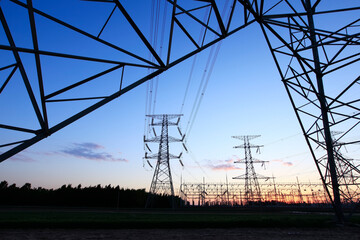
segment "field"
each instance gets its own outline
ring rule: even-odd
[[[259,210],[255,211],[227,209],[216,209],[206,210],[202,209],[172,210],[155,210],[133,209],[129,210],[87,209],[55,208],[0,208],[0,239],[159,239],[164,238],[185,239],[272,239],[360,239],[360,215],[352,216],[347,226],[339,226],[335,223],[333,214],[328,212],[318,212],[270,211],[264,212]]]

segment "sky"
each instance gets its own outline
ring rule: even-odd
[[[253,150],[253,158],[266,161],[265,168],[259,164],[255,166],[257,173],[269,177],[274,176],[277,182],[295,182],[297,177],[302,182],[319,182],[319,176],[282,82],[264,38],[258,25],[252,25],[225,39],[212,50],[220,49],[198,112],[187,138],[188,153],[184,153],[182,160],[184,167],[175,159],[171,160],[171,167],[175,189],[178,190],[181,180],[187,182],[226,182],[235,182],[240,181],[231,178],[244,174],[244,165],[233,162],[244,158],[244,150],[233,147],[243,143],[239,140],[231,137],[241,135],[262,135],[250,142],[256,145],[263,145],[259,154]],[[144,146],[146,99],[149,83],[145,83],[118,98],[0,164],[0,179],[21,186],[28,181],[34,187],[58,188],[65,184],[88,186],[97,184],[118,186],[126,188],[149,188],[154,170],[144,160]],[[186,87],[194,60],[192,57],[161,74],[153,83],[158,82],[157,94],[154,114],[180,114]],[[82,77],[105,68],[105,64],[84,63],[79,61],[64,61],[51,57],[43,57],[44,67],[44,78],[52,79],[44,88],[50,92],[70,83],[72,78]],[[82,39],[71,32],[63,31],[55,24],[37,17],[40,48],[53,51],[59,43],[69,52],[76,54],[82,54],[84,46],[80,45]],[[20,83],[15,81],[7,87],[8,95],[4,92],[0,99],[1,111],[10,112],[6,119],[1,117],[2,123],[13,122],[31,127],[37,126],[30,119],[29,107],[23,103],[23,99],[19,97],[8,102],[6,97],[21,93]],[[182,114],[181,128],[186,130],[201,79],[211,70],[205,66],[211,52],[211,48],[198,54],[189,89]],[[30,47],[29,28],[21,26],[21,19],[27,14],[8,1],[1,1],[0,5],[12,27],[23,30],[17,32],[15,39],[19,46]],[[34,1],[34,5],[42,6],[54,15],[60,14],[60,9],[67,14],[62,15],[64,20],[74,21],[89,31],[99,27],[91,14],[86,20],[75,14],[76,9],[66,9],[66,0],[57,9],[48,1]],[[54,123],[78,110],[84,103],[62,103],[59,107],[49,110],[50,120]],[[92,85],[77,92],[81,96],[94,92],[107,93],[109,89],[118,87],[119,72],[115,72],[105,84]],[[130,48],[147,58],[142,46],[132,43],[133,35],[120,32],[108,32],[104,29],[104,38],[109,35],[125,46]],[[128,1],[122,1],[139,25],[150,19],[149,8],[138,8]],[[104,49],[93,48],[89,41],[86,49],[91,49],[91,56],[100,56],[113,53]],[[123,84],[129,84],[139,73],[129,70]],[[169,146],[172,153],[176,155],[182,150],[179,144],[173,143]],[[28,65],[34,67],[32,56],[23,54],[21,58],[28,60]],[[110,11],[108,6],[97,9],[93,6],[87,11]],[[7,132],[2,131],[4,138],[11,139]],[[28,71],[30,78],[34,78],[35,72]],[[109,28],[116,23],[109,21]],[[152,145],[152,149],[156,151],[156,145]],[[2,30],[0,36],[5,37]],[[103,18],[98,22],[105,22]]]

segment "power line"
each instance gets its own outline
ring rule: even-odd
[[[271,145],[273,144],[284,141],[285,140],[298,136],[302,134],[300,131],[299,133],[292,135],[281,138],[273,141],[266,144],[263,145],[265,146]]]
[[[212,47],[210,52],[206,66],[203,73],[202,79],[200,83],[196,97],[193,106],[189,119],[185,132],[186,132],[187,139],[189,136],[196,118],[200,107],[204,96],[207,89],[208,84],[211,77],[212,73],[218,54],[219,51],[221,47],[221,42],[216,46],[215,53],[214,51],[214,47]]]
[[[184,112],[183,111],[184,106],[188,93],[190,85],[192,78],[193,72],[196,64],[197,56],[198,55],[195,55],[193,60],[189,76],[187,83],[186,90],[185,88],[185,93],[183,99],[183,101],[181,105],[180,113]],[[202,39],[203,34],[204,36],[204,28],[201,28],[201,29],[198,40],[198,43],[199,45]],[[203,20],[205,23],[206,18],[209,13],[209,12],[208,8],[204,15]]]
[[[209,55],[203,74],[198,90],[196,96],[187,125],[186,130],[185,130],[187,138],[188,138],[191,131],[196,118],[200,107],[211,76],[219,51],[221,47],[222,42],[216,45],[215,54],[214,51],[215,46],[212,46]],[[226,0],[223,10],[221,14],[223,17],[226,13],[227,10],[228,12],[227,20],[230,16],[230,11],[228,7],[229,1],[230,0]],[[210,11],[208,18],[208,22],[210,21],[210,17],[211,13]],[[203,42],[205,38],[205,36],[204,35]],[[221,27],[218,27],[218,31],[219,29]],[[185,139],[186,143],[187,139]]]
[[[150,39],[152,46],[156,49],[158,48],[159,24],[160,20],[161,4],[161,0],[152,0],[151,6],[150,25]],[[151,114],[155,114],[156,105],[156,101],[158,93],[159,75],[154,79],[149,80],[147,84],[146,95],[145,112],[145,116]],[[160,58],[162,55],[162,49],[164,41],[165,31],[166,14],[167,8],[167,4],[165,3],[163,8],[163,12],[162,16],[163,16],[161,28],[159,54]],[[144,136],[148,136],[150,130],[149,125],[149,118],[145,117]],[[149,52],[149,60],[152,61],[154,60],[154,56]],[[155,70],[152,69],[148,69],[148,75]]]

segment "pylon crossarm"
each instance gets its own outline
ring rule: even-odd
[[[146,154],[144,158],[147,159],[157,159],[158,158],[158,154],[154,154],[150,155]]]
[[[234,148],[256,148],[257,149],[264,146],[265,145],[252,145],[254,144],[244,145],[245,144],[242,145],[234,146]]]
[[[150,126],[161,126],[162,124],[162,122],[152,122]],[[169,121],[168,124],[168,126],[178,126],[178,123],[172,122]]]
[[[249,140],[260,137],[262,135],[247,135],[245,136],[232,136],[232,138],[241,139],[239,140],[249,139]]]
[[[244,174],[236,177],[231,178],[233,179],[248,179],[248,177]]]

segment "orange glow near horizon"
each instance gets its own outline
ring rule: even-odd
[[[212,184],[184,184],[180,196],[184,200],[195,206],[205,206],[228,205],[232,206],[241,205],[246,205],[252,202],[274,203],[295,204],[325,204],[330,203],[329,199],[321,184],[312,184],[312,186],[301,186],[297,184],[276,184],[275,187],[271,185],[267,185],[267,187],[263,187],[261,191],[261,200],[254,195],[252,196],[245,196],[244,185]]]

